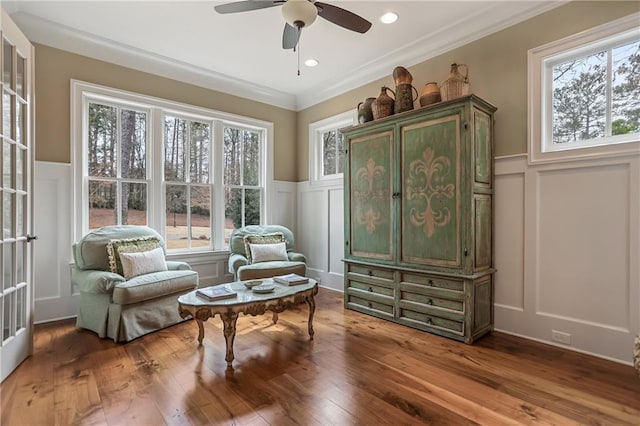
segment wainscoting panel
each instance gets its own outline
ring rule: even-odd
[[[71,243],[71,224],[69,219],[71,215],[70,184],[71,169],[69,164],[36,161],[34,167],[34,231],[38,238],[34,243],[34,322],[36,323],[72,317],[76,315],[79,295],[72,288],[70,280]]]

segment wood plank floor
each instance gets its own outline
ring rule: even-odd
[[[471,346],[342,309],[342,294],[321,289],[317,299],[314,342],[307,339],[307,306],[282,313],[276,326],[271,323],[271,315],[239,318],[235,346],[235,371],[227,374],[220,318],[206,322],[203,346],[197,346],[197,326],[192,320],[120,345],[99,338],[93,333],[75,328],[73,320],[36,326],[35,351],[1,386],[1,425],[65,425],[72,424],[151,425],[227,424],[240,425],[375,425],[432,424],[436,425],[569,424],[640,425],[640,379],[631,367],[494,332]]]

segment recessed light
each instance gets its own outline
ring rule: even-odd
[[[382,23],[389,24],[396,22],[398,18],[397,14],[392,12],[388,12],[381,16],[379,19]]]
[[[314,67],[318,65],[319,63],[319,61],[315,59],[308,59],[304,62],[306,66],[310,67]]]

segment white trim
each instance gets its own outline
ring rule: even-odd
[[[551,99],[550,86],[547,82],[550,77],[549,67],[566,56],[576,54],[576,50],[582,53],[587,49],[593,49],[593,44],[601,40],[608,43],[612,38],[640,38],[640,28],[637,24],[640,20],[640,12],[628,16],[532,49],[528,51],[528,134],[529,164],[574,160],[616,157],[640,153],[640,142],[637,138],[637,134],[616,136],[599,139],[597,144],[590,141],[549,149],[544,141],[550,138],[550,121]]]
[[[328,176],[322,176],[321,173],[323,161],[323,152],[322,139],[317,136],[327,131],[346,127],[355,124],[357,119],[355,110],[350,110],[309,124],[309,128],[308,141],[309,145],[308,149],[309,155],[309,184],[312,186],[330,186],[343,183],[343,173],[338,173]]]

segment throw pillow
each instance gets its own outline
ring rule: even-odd
[[[110,240],[106,245],[109,260],[110,270],[115,273],[123,275],[123,271],[119,253],[143,252],[154,249],[162,246],[160,240],[155,236],[148,236],[146,237],[142,237],[126,239],[118,239]]]
[[[288,259],[286,248],[286,244],[283,242],[279,243],[271,244],[250,244],[250,249],[253,263],[256,263],[270,261],[287,261]]]
[[[167,267],[164,256],[163,248],[159,247],[148,251],[127,253],[120,253],[120,257],[123,270],[123,277],[127,280],[137,276],[160,271],[166,271]]]
[[[252,234],[244,236],[245,251],[248,262],[250,265],[252,262],[252,257],[250,248],[250,244],[273,244],[283,242],[285,242],[284,235],[280,231],[275,233],[265,234]]]

